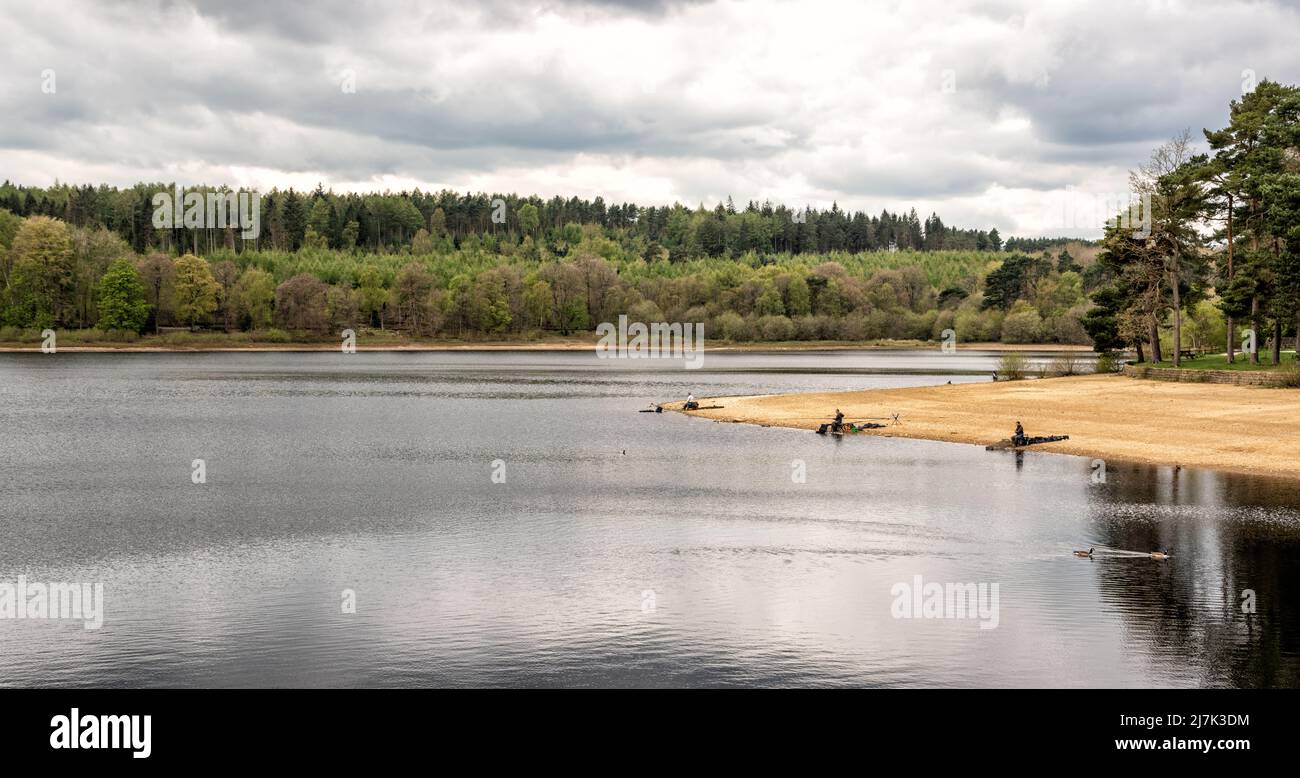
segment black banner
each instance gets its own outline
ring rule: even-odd
[[[44,764],[74,766],[110,763],[129,769],[161,765],[367,765],[428,758],[527,759],[605,760],[619,752],[636,760],[695,761],[766,764],[854,760],[905,759],[919,768],[993,758],[1001,766],[1086,758],[1092,764],[1200,763],[1227,766],[1258,758],[1278,761],[1294,749],[1293,694],[1279,691],[922,690],[790,691],[718,690],[711,691],[303,690],[66,690],[5,690],[0,718],[6,757],[22,756]]]

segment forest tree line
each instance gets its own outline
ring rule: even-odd
[[[599,227],[608,237],[635,240],[637,253],[651,262],[663,257],[673,262],[698,257],[734,257],[747,253],[801,253],[860,252],[891,249],[1000,251],[1004,242],[996,230],[961,229],[945,225],[936,213],[923,220],[912,210],[906,214],[846,212],[834,204],[827,211],[751,201],[741,210],[730,199],[711,208],[688,208],[679,203],[663,207],[605,203],[602,199],[520,197],[516,194],[392,192],[338,194],[318,188],[313,193],[273,190],[261,195],[261,235],[245,240],[235,228],[155,228],[156,194],[173,195],[173,184],[141,183],[127,189],[59,184],[47,188],[18,186],[7,181],[0,185],[0,207],[18,216],[50,215],[76,227],[101,226],[115,233],[139,253],[157,251],[203,255],[219,249],[296,251],[304,247],[378,252],[403,250],[422,231],[439,248],[458,248],[467,238],[482,241],[492,247],[529,241],[561,257],[573,242],[570,225]],[[195,187],[186,191],[230,193],[230,187]]]
[[[326,337],[347,328],[391,329],[409,337],[526,338],[542,333],[579,334],[626,313],[635,321],[703,321],[709,338],[738,341],[932,339],[951,328],[964,340],[1087,342],[1080,323],[1090,290],[1102,282],[1095,263],[1081,266],[1065,247],[1033,257],[968,250],[771,253],[646,259],[640,235],[593,224],[567,223],[555,231],[561,251],[547,238],[538,243],[528,234],[517,242],[472,233],[457,242],[420,227],[402,247],[381,252],[343,251],[309,243],[295,250],[213,248],[203,255],[152,250],[140,254],[118,233],[100,224],[77,226],[47,215],[19,216],[0,209],[0,248],[4,285],[0,340],[28,339],[45,327],[76,329],[118,340],[171,327],[245,333],[251,338],[279,340]],[[984,294],[987,277],[998,290],[993,297]],[[1091,249],[1076,242],[1074,250],[1085,254]]]

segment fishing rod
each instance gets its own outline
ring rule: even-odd
[[[816,420],[829,419],[833,420],[834,416],[811,416],[807,417],[781,417],[788,420]],[[902,413],[884,417],[858,417],[858,420],[889,420],[893,419],[897,420],[901,415]]]

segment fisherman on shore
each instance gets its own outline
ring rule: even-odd
[[[1015,432],[1012,441],[1013,445],[1018,446],[1022,446],[1026,444],[1027,440],[1025,436],[1024,429],[1019,419],[1016,423]]]
[[[837,408],[831,430],[838,433],[843,431],[843,423],[844,415],[841,410]]]
[[[684,410],[693,410],[698,408],[698,404],[695,399],[693,393],[689,393],[685,403],[683,407]]]

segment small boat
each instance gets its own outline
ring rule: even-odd
[[[1062,435],[1058,436],[1050,436],[1030,437],[1025,439],[1023,443],[1017,444],[1010,439],[1006,439],[986,446],[986,450],[1022,449],[1028,446],[1046,443],[1061,441],[1070,439],[1068,435]]]

